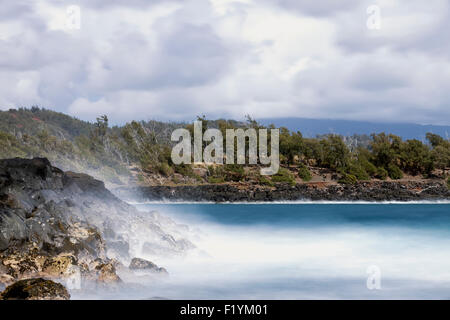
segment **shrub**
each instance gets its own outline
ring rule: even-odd
[[[197,182],[203,182],[203,180],[201,176],[197,174],[193,173],[195,174],[192,176]]]
[[[192,166],[188,164],[181,164],[179,165],[174,165],[172,166],[175,172],[180,174],[186,177],[192,178],[196,180],[198,182],[202,182],[203,180],[201,176],[195,173]]]
[[[346,173],[347,173],[356,177],[358,181],[359,180],[369,180],[370,178],[369,174],[367,173],[363,167],[357,164],[350,166]]]
[[[209,177],[208,178],[208,182],[212,184],[223,183],[225,182],[224,177],[211,176]]]
[[[312,178],[311,174],[309,170],[305,164],[301,163],[298,170],[298,174],[301,179],[306,182],[311,180]]]
[[[173,165],[173,168],[175,172],[180,174],[184,176],[192,176],[194,173],[191,165],[183,164],[179,164],[181,165]]]
[[[388,174],[387,170],[382,167],[378,167],[376,172],[375,177],[379,179],[384,180],[387,178]]]
[[[340,179],[338,181],[339,183],[344,184],[353,184],[357,183],[357,177],[351,174],[344,173]]]
[[[160,163],[156,164],[155,168],[157,172],[165,176],[168,176],[172,174],[173,173],[173,169],[166,163]]]
[[[450,190],[450,177],[448,177],[447,180],[447,186]]]
[[[225,170],[228,172],[232,172],[237,174],[244,175],[245,173],[245,171],[243,165],[237,164],[228,164],[226,165],[225,166]]]
[[[172,177],[172,182],[176,184],[178,184],[182,181],[180,179],[175,176]]]
[[[245,176],[245,171],[243,165],[235,164],[226,164],[224,168],[226,175],[226,180],[229,181],[241,181]]]
[[[403,173],[398,166],[394,165],[395,164],[390,164],[388,167],[388,171],[387,169],[390,178],[395,180],[400,179],[403,177]]]
[[[289,171],[289,170],[282,168],[280,168],[277,174],[273,175],[271,179],[272,182],[281,183],[288,183],[292,185],[295,185],[295,181],[290,172]]]
[[[261,175],[260,175],[258,180],[261,185],[274,186],[274,183],[269,179],[265,176]]]
[[[368,161],[363,161],[361,164],[363,169],[367,172],[368,175],[372,177],[376,175],[378,173],[377,171],[377,167],[375,165]]]

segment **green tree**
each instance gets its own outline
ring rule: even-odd
[[[280,128],[280,132],[279,151],[286,161],[287,165],[295,163],[295,159],[301,156],[301,152],[303,148],[303,138],[301,132],[295,132],[291,133],[286,127]]]
[[[345,144],[341,136],[331,134],[324,139],[320,141],[323,148],[323,162],[322,164],[332,169],[342,169],[346,168],[349,164],[350,160],[350,152],[348,148]]]
[[[450,148],[444,144],[440,145],[437,145],[431,152],[431,158],[433,162],[433,165],[438,169],[442,170],[442,171],[445,176],[445,172],[446,168],[450,167]]]
[[[430,173],[433,169],[433,163],[430,152],[429,148],[420,141],[415,139],[410,140],[402,144],[401,149],[400,157],[402,168],[405,171],[410,173],[414,175],[421,173]]]
[[[442,137],[436,134],[431,133],[427,133],[426,135],[426,139],[429,141],[433,148],[443,144],[446,142]]]
[[[433,148],[430,153],[430,156],[434,167],[441,170],[444,177],[446,174],[446,168],[450,167],[450,142],[446,140],[438,135],[430,133],[427,133],[426,136],[427,139],[430,143]]]
[[[323,146],[318,139],[303,139],[303,146],[302,153],[304,157],[307,161],[312,161],[317,166],[322,166],[324,162],[324,153]]]
[[[97,136],[102,137],[103,137],[106,135],[109,124],[108,123],[108,119],[107,115],[103,115],[101,116],[96,118],[97,122],[95,123]]]
[[[372,140],[370,146],[375,164],[386,168],[390,164],[396,159],[398,158],[398,154],[399,144],[402,140],[398,137],[393,135],[386,135],[384,132],[379,134],[371,134]]]

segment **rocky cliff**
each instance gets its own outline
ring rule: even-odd
[[[187,227],[181,226],[155,212],[151,213],[143,213],[119,199],[106,189],[103,183],[87,175],[62,171],[52,166],[48,160],[43,158],[27,159],[14,159],[0,160],[0,287],[21,279],[42,277],[62,281],[75,281],[74,286],[81,286],[88,281],[98,283],[121,282],[116,273],[116,268],[130,262],[132,258],[144,251],[149,255],[178,254],[192,247],[191,243],[183,238],[183,232]]]
[[[318,183],[305,183],[292,186],[288,184],[277,184],[273,187],[247,184],[223,184],[188,186],[156,186],[129,188],[125,187],[115,189],[114,193],[120,195],[121,198],[138,201],[154,200],[169,200],[226,202],[287,201],[310,200],[345,201],[407,201],[430,200],[450,200],[450,191],[442,181],[405,181],[401,182],[393,181],[368,181],[366,182],[359,182],[353,185]]]

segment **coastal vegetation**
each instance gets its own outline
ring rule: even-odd
[[[284,127],[280,128],[280,139],[279,146],[281,167],[278,173],[272,176],[260,176],[256,165],[218,165],[199,168],[195,165],[176,165],[171,162],[171,149],[174,144],[170,139],[171,133],[178,127],[194,130],[191,124],[183,123],[169,123],[154,121],[133,121],[121,126],[111,126],[106,115],[99,116],[94,124],[64,114],[36,107],[15,109],[0,112],[0,158],[24,157],[22,158],[45,157],[64,170],[82,171],[103,179],[110,183],[123,184],[133,181],[139,184],[154,184],[153,176],[175,184],[181,183],[188,184],[250,182],[269,186],[275,183],[293,184],[312,181],[324,171],[340,183],[348,184],[375,179],[384,180],[388,179],[397,180],[407,177],[436,178],[448,180],[448,171],[450,167],[450,142],[439,135],[428,133],[425,142],[413,139],[404,141],[401,137],[386,133],[379,133],[368,136],[354,136],[350,138],[332,134],[319,136],[315,138],[303,137],[302,132],[293,132]],[[207,120],[204,116],[197,119],[202,121],[203,128],[217,128],[225,135],[225,129],[248,128],[275,128],[271,126],[266,127],[249,117],[245,121],[223,120]]]

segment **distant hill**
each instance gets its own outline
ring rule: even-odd
[[[180,125],[173,123],[165,123],[154,121],[144,121],[128,123],[122,126],[109,127],[107,117],[99,117],[96,123],[86,122],[62,113],[36,107],[28,108],[11,109],[7,111],[0,111],[0,159],[19,157],[23,158],[44,157],[49,159],[56,166],[66,171],[71,171],[87,173],[97,178],[113,184],[121,184],[126,183],[130,177],[129,167],[140,167],[157,172],[165,170],[167,159],[170,154],[169,144],[171,132]]]
[[[425,141],[425,136],[428,131],[439,135],[449,140],[450,136],[450,126],[423,125],[406,123],[376,123],[359,121],[320,119],[294,118],[274,118],[272,119],[258,119],[259,122],[265,125],[273,124],[277,127],[286,127],[292,131],[300,131],[306,137],[313,137],[324,134],[331,133],[339,134],[345,136],[351,136],[355,134],[360,135],[385,132],[394,134],[406,139],[417,139],[421,141]]]
[[[49,134],[62,139],[67,139],[72,141],[78,136],[83,135],[88,135],[94,127],[94,125],[88,122],[80,120],[62,113],[49,110],[33,107],[29,109],[22,108],[18,109],[11,109],[8,111],[0,111],[0,131],[13,134],[17,133],[35,136],[39,134],[43,131],[47,131]]]

